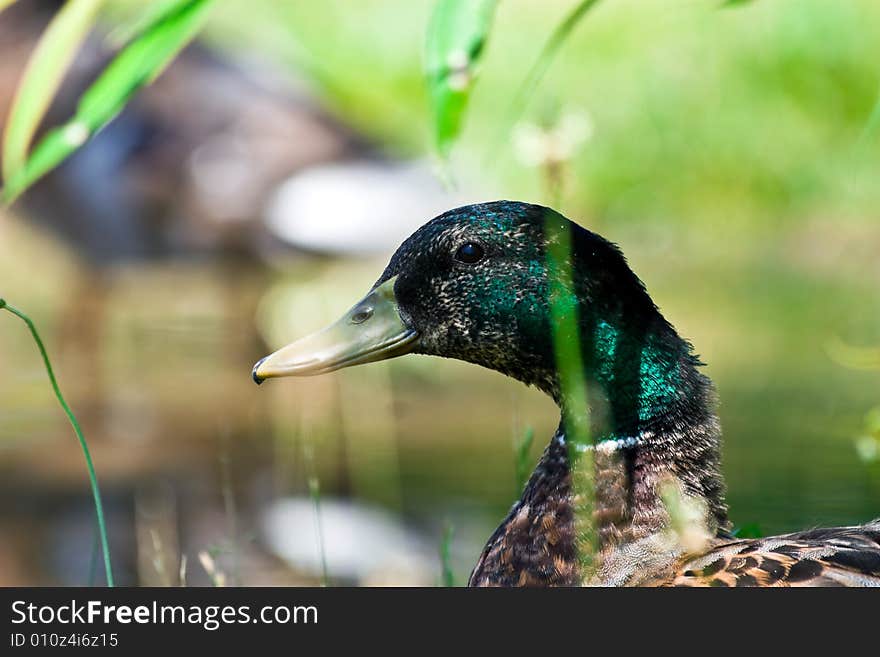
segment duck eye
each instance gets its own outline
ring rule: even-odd
[[[483,259],[485,253],[483,248],[478,244],[471,242],[467,242],[459,247],[455,253],[455,259],[466,264],[473,264]]]

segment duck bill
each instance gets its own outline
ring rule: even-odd
[[[399,314],[394,291],[395,276],[374,289],[333,324],[317,332],[300,339],[288,345],[259,361],[253,369],[253,380],[258,384],[269,378],[292,376],[313,376],[356,365],[393,358],[413,351],[418,334],[404,324]]]

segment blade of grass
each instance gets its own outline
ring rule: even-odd
[[[599,0],[581,0],[569,14],[559,24],[548,39],[534,65],[530,70],[521,87],[517,96],[519,102],[524,105],[542,79],[559,50],[585,15],[598,4]]]
[[[198,553],[199,561],[206,573],[212,581],[212,586],[219,588],[227,586],[226,574],[218,567],[216,560],[217,554],[209,550],[203,550]]]
[[[591,444],[586,382],[582,368],[583,363],[578,312],[579,302],[574,286],[572,266],[571,235],[569,227],[554,213],[548,216],[545,227],[548,267],[555,275],[550,278],[550,306],[553,329],[554,350],[561,392],[562,415],[566,430],[566,439],[569,444],[584,446]]]
[[[96,527],[94,533],[93,541],[89,563],[89,567],[87,581],[87,586],[91,587],[95,586],[95,578],[98,566],[98,556],[101,550],[100,533]]]
[[[105,42],[111,47],[117,49],[143,35],[154,24],[170,11],[174,11],[180,0],[153,0],[139,13],[128,19],[124,18],[114,25],[106,37]]]
[[[321,509],[321,497],[320,484],[315,466],[313,444],[303,444],[303,454],[307,470],[307,479],[309,495],[313,505],[316,538],[321,564],[321,587],[327,587],[329,583],[329,575],[324,537]]]
[[[66,415],[77,437],[84,455],[93,496],[103,556],[107,585],[113,588],[114,582],[111,565],[111,559],[101,496],[96,474],[93,463],[87,443],[77,420],[64,398],[56,379],[49,357],[35,325],[28,315],[0,298],[0,309],[4,309],[21,319],[27,327],[41,355],[52,387],[59,404]]]
[[[465,110],[476,73],[476,69],[486,44],[497,0],[438,0],[428,27],[425,60],[425,75],[430,94],[434,118],[434,134],[435,146],[440,156],[445,159],[461,129]]]
[[[316,535],[321,562],[322,575],[321,576],[321,587],[327,587],[329,582],[327,561],[326,560],[326,552],[324,544],[323,523],[322,525],[320,502],[321,498],[319,481],[317,476],[313,474],[309,476],[308,481],[309,494],[313,504]]]
[[[34,135],[75,55],[93,24],[103,0],[69,0],[54,16],[40,39],[27,64],[11,107],[5,130],[3,149],[3,174],[6,181],[14,177],[25,164],[28,150]]]
[[[6,8],[15,2],[17,1],[15,0],[0,0],[0,12],[1,12]]]
[[[157,16],[152,24],[144,28],[140,36],[123,49],[82,96],[74,116],[65,124],[50,131],[34,149],[25,165],[6,181],[2,197],[9,204],[34,182],[65,159],[116,116],[139,89],[155,80],[179,52],[199,31],[213,0],[189,0],[169,3],[166,12]]]
[[[510,130],[525,110],[537,87],[549,68],[553,60],[562,46],[582,19],[592,8],[598,4],[599,0],[581,0],[557,26],[543,47],[538,57],[514,96],[506,119],[501,123],[501,127],[495,142],[489,152],[490,157],[494,157],[500,145],[505,141]]]
[[[442,585],[446,587],[455,587],[455,582],[454,571],[452,567],[451,554],[451,546],[454,535],[454,525],[448,521],[445,524],[440,546],[441,570],[441,577]]]
[[[230,559],[229,572],[231,585],[237,585],[239,577],[239,541],[237,515],[237,508],[233,486],[232,472],[230,466],[231,462],[229,442],[230,434],[228,428],[224,427],[220,431],[220,450],[221,489],[227,529],[229,537],[229,549]]]
[[[599,546],[593,518],[595,494],[594,467],[587,384],[584,374],[579,321],[579,300],[574,286],[572,241],[571,230],[567,223],[554,213],[549,213],[545,220],[546,254],[548,268],[554,275],[550,277],[549,296],[553,333],[554,353],[559,380],[562,423],[568,455],[574,499],[578,500],[574,509],[579,559],[585,574],[591,575],[595,569],[595,555]]]

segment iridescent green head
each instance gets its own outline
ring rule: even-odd
[[[332,327],[277,352],[258,363],[253,376],[259,381],[274,376],[316,374],[351,365],[412,352],[459,359],[492,369],[542,389],[559,401],[559,381],[554,332],[561,315],[573,318],[573,334],[558,337],[579,342],[583,362],[577,365],[606,392],[617,427],[642,424],[692,393],[696,364],[688,346],[664,320],[615,245],[573,223],[549,208],[518,202],[500,201],[456,208],[428,222],[402,244],[369,294]],[[553,244],[562,236],[570,246],[570,258],[550,258]]]

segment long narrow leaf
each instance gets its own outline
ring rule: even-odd
[[[465,109],[479,61],[487,40],[497,0],[439,0],[430,21],[426,43],[425,70],[433,108],[435,141],[439,153],[445,157],[460,132]]]
[[[64,76],[93,23],[103,0],[69,0],[58,12],[49,24],[30,58],[13,102],[6,125],[3,149],[3,173],[6,180],[15,177],[26,161],[28,149],[39,124],[46,112]]]
[[[600,0],[581,0],[556,28],[549,38],[525,80],[519,92],[518,97],[519,102],[523,104],[530,96],[544,75],[561,47],[587,12],[597,4]]]
[[[529,101],[533,96],[536,89],[561,47],[584,16],[597,4],[600,0],[581,0],[556,28],[548,39],[535,62],[515,95],[506,118],[501,124],[497,139],[490,150],[490,156],[494,157],[500,145],[506,140],[511,128],[523,113]]]
[[[74,116],[65,124],[50,131],[34,149],[25,166],[15,175],[8,180],[3,191],[3,199],[9,203],[40,177],[56,166],[114,118],[137,91],[154,80],[173,59],[176,55],[198,32],[213,0],[190,0],[170,3],[166,12],[156,17],[154,22],[143,30],[138,38],[123,49],[81,98]]]
[[[112,48],[119,48],[141,36],[165,15],[176,10],[181,5],[181,0],[151,0],[142,11],[128,20],[124,20],[115,25],[107,36],[106,41]]]
[[[551,64],[562,46],[589,10],[598,4],[600,0],[582,0],[577,5],[562,21],[553,32],[527,75],[515,97],[511,109],[511,115],[507,125],[507,129],[519,118]]]
[[[593,452],[589,449],[593,444],[587,383],[582,368],[581,328],[578,322],[578,300],[574,285],[573,252],[571,228],[549,213],[545,217],[544,226],[547,243],[546,261],[548,269],[555,274],[549,278],[549,295],[553,344],[562,401],[562,425],[568,452],[572,490],[578,502],[574,506],[574,522],[578,545],[579,560],[586,573],[594,572],[599,545],[595,522],[595,489]]]

